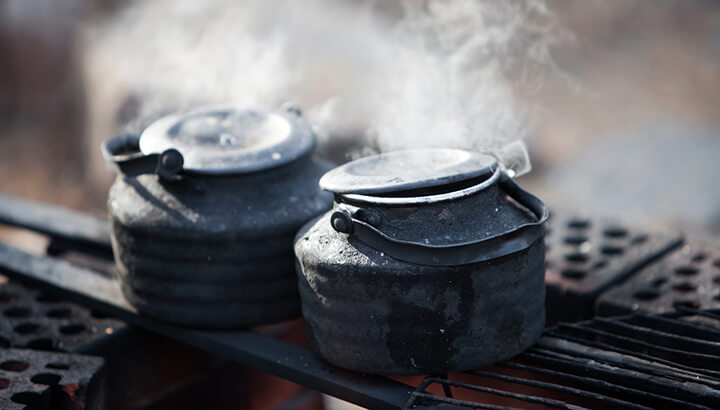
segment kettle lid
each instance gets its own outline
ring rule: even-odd
[[[140,151],[146,155],[161,153],[169,149],[177,149],[184,158],[184,170],[191,173],[214,174],[249,173],[280,166],[294,161],[313,150],[315,143],[315,136],[310,125],[294,111],[254,110],[240,110],[228,107],[208,107],[164,117],[150,125],[140,136],[139,145]]]
[[[479,178],[492,176],[498,166],[497,160],[489,154],[458,149],[442,148],[432,148],[395,151],[370,156],[349,162],[326,173],[319,181],[320,187],[324,190],[339,194],[385,195],[403,191],[432,188]]]

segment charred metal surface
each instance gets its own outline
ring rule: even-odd
[[[331,196],[318,190],[317,181],[329,164],[307,158],[297,163],[278,169],[256,174],[208,178],[203,179],[207,192],[201,195],[180,191],[165,185],[153,175],[142,175],[135,178],[118,177],[109,197],[114,252],[123,289],[128,301],[144,314],[173,323],[202,327],[240,327],[275,322],[299,316],[300,312],[293,261],[292,240],[296,231],[304,222],[330,207]]]
[[[634,315],[617,318],[562,325],[547,331],[535,346],[512,360],[487,369],[451,374],[449,379],[428,376],[418,387],[404,409],[440,408],[445,409],[528,407],[533,405],[554,408],[692,408],[703,409],[716,408],[720,398],[720,317],[697,312],[681,317],[664,317],[653,315]],[[702,316],[707,322],[702,326],[690,321]],[[441,387],[449,388],[452,398],[442,393]]]
[[[597,299],[602,293],[615,286],[682,243],[682,237],[677,233],[654,232],[633,228],[616,222],[588,217],[578,216],[563,210],[553,210],[546,232],[547,253],[546,258],[547,313],[548,325],[561,321],[574,322],[591,318],[594,314],[594,306]]]
[[[104,408],[102,379],[103,359],[99,357],[18,349],[0,349],[0,407],[4,409],[31,409],[35,410],[48,409],[65,409],[70,410],[93,409],[99,410]]]
[[[389,258],[351,237],[347,240],[330,227],[328,214],[299,234],[296,244],[296,253],[303,256],[299,259],[300,287],[310,343],[315,351],[334,364],[358,371],[378,373],[442,373],[460,368],[473,368],[509,358],[531,345],[542,330],[544,322],[543,265],[544,246],[541,240],[523,252],[481,263],[452,267],[437,267],[414,265]]]
[[[720,246],[698,242],[690,242],[665,257],[660,261],[645,268],[636,274],[627,282],[604,293],[597,302],[597,313],[605,316],[623,314],[638,310],[657,313],[673,312],[679,307],[707,310],[720,310]]]
[[[387,156],[368,157],[335,169],[324,176],[320,183],[329,178],[335,194],[335,210],[305,225],[297,235],[295,245],[300,292],[309,341],[313,351],[334,365],[357,371],[380,374],[436,374],[484,366],[512,357],[528,347],[539,337],[544,325],[544,245],[542,231],[548,209],[536,198],[519,188],[502,170],[490,168],[466,180],[463,167],[456,173],[453,167],[443,169],[442,178],[433,179],[433,173],[405,169],[418,158],[435,155],[432,150],[395,152],[389,160]],[[451,159],[476,154],[450,150]],[[355,185],[356,190],[346,194],[345,180]],[[403,191],[391,191],[399,184]]]
[[[87,350],[95,343],[124,327],[122,322],[108,317],[99,312],[89,310],[75,304],[64,301],[56,295],[12,281],[6,281],[0,285],[0,346],[22,347],[43,350],[74,352]]]

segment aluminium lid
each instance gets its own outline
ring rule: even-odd
[[[319,181],[320,187],[324,190],[339,194],[351,194],[376,195],[416,189],[435,187],[492,175],[498,167],[497,159],[488,154],[458,149],[442,148],[431,148],[394,151],[366,157],[349,162],[326,173]]]
[[[315,143],[315,136],[310,125],[295,113],[277,110],[240,110],[228,107],[208,107],[164,117],[150,125],[140,136],[139,147],[143,154],[157,154],[169,149],[177,149],[184,157],[184,171],[193,173],[216,174],[245,173],[254,172],[283,165],[294,161],[313,150]]]

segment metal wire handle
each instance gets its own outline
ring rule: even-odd
[[[398,260],[416,264],[434,266],[455,266],[486,261],[521,251],[529,247],[544,235],[543,225],[549,217],[549,210],[541,200],[523,189],[503,171],[499,181],[500,188],[510,197],[531,211],[538,221],[523,224],[510,231],[476,241],[445,245],[435,245],[395,239],[387,235],[370,224],[355,217],[363,209],[359,208],[352,211],[346,206],[342,206],[331,215],[331,225],[336,231],[352,235],[365,244]]]

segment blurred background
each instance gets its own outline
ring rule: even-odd
[[[3,0],[0,4],[0,191],[101,214],[113,175],[102,162],[98,144],[119,132],[137,132],[163,114],[198,104],[225,103],[247,106],[275,106],[291,99],[320,129],[319,150],[339,162],[367,153],[416,145],[449,145],[494,149],[520,138],[527,144],[533,170],[519,180],[551,205],[618,217],[636,225],[676,227],[714,241],[720,231],[720,3],[709,0],[617,0],[598,2],[538,2],[426,1],[409,2],[352,0],[254,1]]]

